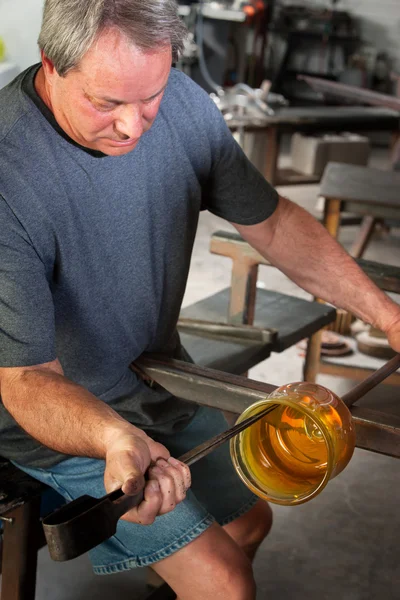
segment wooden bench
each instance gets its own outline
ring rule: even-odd
[[[264,328],[276,331],[276,338],[263,345],[256,342],[250,343],[245,339],[242,344],[226,342],[223,347],[198,335],[190,335],[186,325],[182,327],[178,324],[183,344],[199,365],[205,366],[236,374],[243,373],[262,360],[268,357],[271,352],[281,352],[324,327],[335,320],[336,312],[332,307],[315,302],[305,300],[271,290],[257,288],[258,266],[263,265],[273,268],[268,261],[264,258],[237,234],[219,231],[212,235],[210,249],[212,253],[232,258],[232,271],[231,286],[181,310],[181,318],[228,323],[234,325],[252,325],[260,329]]]
[[[361,257],[370,239],[377,220],[387,219],[400,221],[400,172],[382,170],[339,163],[329,163],[321,181],[320,195],[325,201],[323,224],[332,236],[337,238],[341,222],[341,216],[343,212],[364,217],[360,233],[350,251],[353,257],[357,258]],[[363,378],[370,369],[352,365],[351,359],[346,359],[342,361],[334,360],[320,360],[321,333],[317,333],[310,340],[306,368],[308,380],[315,381],[317,374],[321,373],[346,377]],[[382,290],[396,293],[400,293],[399,268],[395,267],[379,265],[374,268],[373,263],[360,261],[362,266]],[[390,383],[400,383],[400,374],[394,374],[386,381]],[[379,268],[384,275],[376,278]]]

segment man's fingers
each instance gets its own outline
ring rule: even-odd
[[[132,511],[136,513],[133,517],[135,522],[144,525],[149,525],[153,523],[157,515],[160,514],[160,510],[162,503],[162,494],[159,483],[155,480],[150,480],[147,484],[144,490],[144,499],[138,507]],[[129,512],[127,516],[129,517]]]
[[[163,499],[159,514],[164,514],[169,512],[175,508],[176,504],[180,503],[186,496],[186,492],[190,484],[190,471],[186,466],[174,459],[170,459],[167,461],[161,459],[156,462],[156,465],[150,468],[149,473],[149,478],[157,480],[160,485]]]
[[[149,444],[151,456],[152,461],[155,462],[159,459],[162,458],[166,460],[170,457],[170,453],[166,447],[160,443],[152,441],[151,439],[151,444]]]
[[[150,480],[154,480],[157,481],[161,489],[162,501],[159,512],[160,515],[170,512],[175,508],[177,501],[175,490],[175,482],[173,476],[164,469],[159,466],[153,466],[149,471]],[[159,465],[159,460],[155,465]]]
[[[189,467],[185,464],[178,460],[173,457],[170,457],[167,462],[179,470],[182,476],[183,482],[183,487],[182,491],[186,496],[186,491],[190,488],[191,484],[191,472]]]
[[[136,495],[144,486],[144,469],[142,466],[143,460],[133,452],[126,451],[117,452],[108,457],[106,464],[105,482],[107,491],[111,491],[121,487],[124,493],[130,495]]]
[[[124,494],[129,495],[135,495],[143,489],[145,485],[145,480],[144,476],[140,473],[134,473],[134,472],[128,475],[125,480],[122,486],[122,490]]]

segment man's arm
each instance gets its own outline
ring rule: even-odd
[[[171,507],[182,500],[190,483],[190,472],[186,466],[171,459],[168,450],[162,445],[153,441],[141,430],[123,419],[110,407],[85,389],[65,378],[60,362],[56,360],[50,363],[30,367],[0,368],[0,394],[5,407],[21,427],[42,444],[61,453],[98,458],[106,461],[105,481],[107,492],[122,486],[124,493],[135,494],[145,486],[144,474],[149,465],[157,461],[156,468],[152,467],[149,472],[150,479],[145,488],[145,501],[124,517],[134,522],[151,523],[156,515],[171,511]]]
[[[386,333],[390,343],[395,350],[400,351],[400,307],[394,302],[371,281],[345,251],[330,235],[308,212],[285,198],[280,197],[278,207],[270,218],[258,224],[249,226],[232,223],[244,239],[262,255],[306,291],[354,314],[364,321],[374,325]]]

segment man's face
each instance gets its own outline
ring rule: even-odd
[[[155,50],[144,52],[129,44],[126,39],[118,31],[110,30],[104,32],[83,58],[78,69],[70,70],[65,77],[60,77],[49,60],[45,56],[43,62],[45,77],[44,86],[45,90],[44,99],[53,112],[60,126],[71,138],[83,146],[114,156],[119,156],[127,153],[134,149],[143,133],[149,130],[156,117],[167,82],[171,66],[172,54],[170,46],[162,46]]]

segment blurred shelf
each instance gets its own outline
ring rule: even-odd
[[[237,22],[243,22],[247,19],[245,13],[241,10],[236,10],[224,8],[215,7],[205,4],[202,9],[203,17],[211,19],[228,21]],[[192,5],[179,5],[178,12],[180,16],[188,16],[190,13]]]

